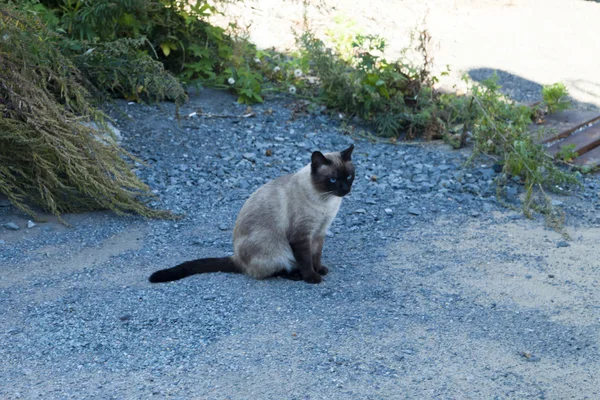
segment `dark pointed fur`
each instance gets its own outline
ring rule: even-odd
[[[230,257],[224,257],[222,258],[207,258],[190,261],[185,262],[174,267],[157,271],[152,274],[149,279],[150,283],[155,283],[172,281],[182,279],[191,275],[198,274],[219,272],[242,273],[241,269],[238,267]]]

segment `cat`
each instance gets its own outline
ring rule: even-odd
[[[342,198],[350,192],[355,176],[355,170],[351,158],[354,145],[342,151],[323,154],[318,151],[313,152],[310,163],[295,173],[282,176],[263,185],[248,198],[238,215],[233,233],[234,256],[230,257],[214,258],[206,258],[185,262],[174,267],[154,272],[148,280],[153,283],[177,280],[195,274],[214,272],[244,273],[253,278],[262,279],[277,276],[293,280],[303,280],[308,283],[315,284],[322,282],[322,277],[328,273],[328,268],[321,263],[322,250],[326,232],[339,210]]]

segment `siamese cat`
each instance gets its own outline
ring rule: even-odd
[[[322,250],[326,232],[339,210],[342,198],[350,192],[356,174],[350,157],[355,145],[351,145],[347,150],[323,154],[318,151],[313,152],[310,163],[295,173],[283,176],[267,183],[254,192],[245,203],[238,215],[233,233],[234,256],[230,257],[216,258],[205,258],[186,262],[171,268],[157,271],[150,276],[149,281],[153,283],[177,280],[195,274],[214,272],[244,273],[258,280],[278,276],[293,280],[303,280],[308,283],[315,284],[322,282],[322,276],[328,274],[328,268],[321,263]]]

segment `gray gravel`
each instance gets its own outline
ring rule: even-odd
[[[99,212],[64,216],[71,229],[54,220],[16,231],[0,228],[0,398],[91,399],[205,398],[210,399],[466,399],[600,398],[598,337],[600,301],[597,294],[599,266],[590,249],[600,226],[600,182],[597,176],[582,176],[584,187],[571,197],[560,197],[574,245],[562,248],[560,235],[543,229],[543,219],[525,220],[496,202],[492,161],[479,160],[471,167],[461,168],[469,153],[452,151],[442,144],[392,145],[374,144],[338,132],[338,123],[322,115],[290,118],[289,100],[274,100],[254,107],[255,118],[183,118],[180,125],[173,119],[173,105],[145,106],[116,102],[123,112],[112,110],[126,148],[148,164],[137,172],[160,196],[153,204],[186,215],[179,221],[154,221]],[[238,210],[251,192],[267,181],[307,164],[312,150],[338,150],[355,142],[356,183],[328,233],[323,257],[331,272],[320,286],[278,279],[258,281],[239,275],[209,274],[159,286],[146,283],[151,272],[188,259],[231,254],[231,232]],[[183,116],[199,109],[206,113],[241,115],[245,109],[224,92],[204,91],[182,109]],[[11,207],[0,207],[0,224],[27,226],[27,217]],[[516,181],[506,191],[510,200],[517,207],[522,188]]]

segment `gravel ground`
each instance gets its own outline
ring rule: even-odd
[[[600,239],[600,179],[596,176],[581,177],[585,187],[573,196],[555,199],[555,204],[565,210],[572,241],[544,228],[542,219],[528,220],[498,204],[493,195],[494,171],[485,160],[462,169],[467,153],[450,150],[441,143],[381,145],[342,134],[336,121],[323,116],[291,116],[290,100],[279,98],[254,107],[255,118],[185,118],[178,126],[171,104],[147,106],[117,102],[120,112],[112,110],[124,138],[123,145],[149,164],[138,172],[161,196],[155,205],[186,214],[178,221],[147,220],[99,212],[64,216],[71,229],[53,219],[27,229],[27,217],[0,200],[0,225],[15,223],[20,229],[0,228],[0,399],[146,399],[150,398],[197,399],[600,399],[600,304],[597,244]],[[251,192],[270,179],[307,164],[312,150],[340,150],[355,142],[356,183],[330,230],[323,257],[331,272],[319,286],[279,279],[257,281],[236,274],[206,274],[167,284],[151,285],[146,281],[151,272],[188,259],[231,254],[231,231],[238,211]],[[181,114],[199,111],[239,116],[246,110],[228,94],[207,90],[192,98]],[[522,189],[516,182],[508,190],[508,197],[517,205]]]

